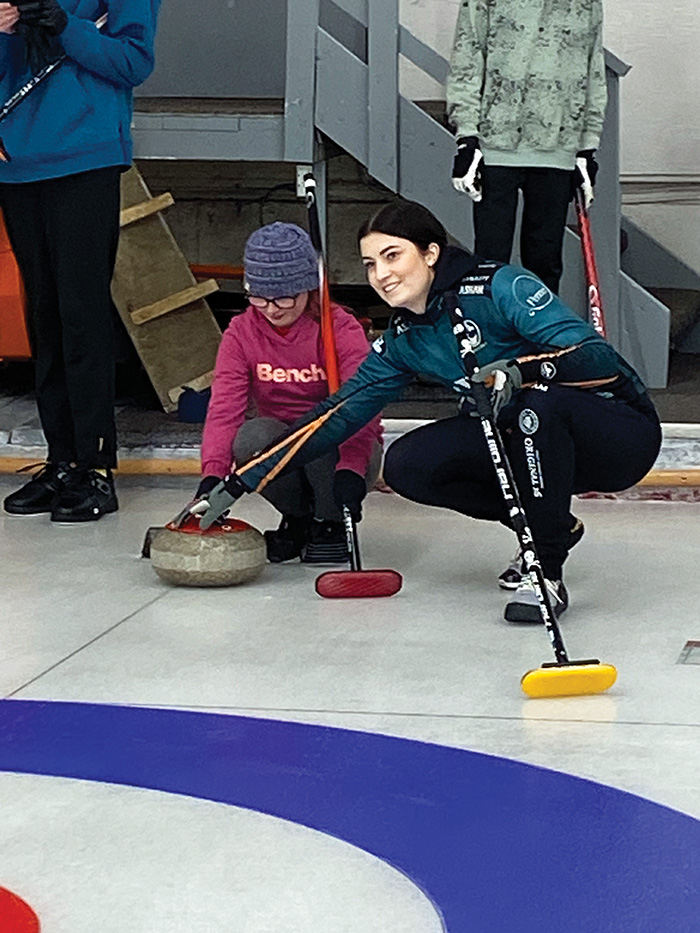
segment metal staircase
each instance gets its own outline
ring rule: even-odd
[[[403,58],[444,87],[449,63],[400,24],[399,0],[286,0],[286,33],[279,85],[283,97],[242,102],[219,86],[217,99],[188,98],[168,93],[167,82],[147,84],[135,115],[134,136],[138,158],[163,158],[285,161],[300,164],[314,164],[323,188],[324,161],[319,139],[327,138],[353,156],[388,190],[424,204],[435,213],[456,240],[469,248],[473,240],[470,203],[454,191],[449,178],[454,149],[454,138],[444,124],[444,105],[422,106],[400,92],[400,63]],[[670,323],[669,309],[620,268],[619,80],[630,69],[612,54],[606,52],[609,104],[599,155],[601,169],[592,219],[604,307],[611,341],[632,362],[650,387],[664,387],[667,381]],[[565,243],[565,272],[562,282],[562,298],[584,316],[586,303],[580,247],[576,233],[568,228]],[[266,29],[259,18],[251,29]]]

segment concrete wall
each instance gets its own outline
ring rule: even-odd
[[[693,0],[604,0],[605,42],[609,49],[634,67],[621,83],[622,114],[621,121],[623,212],[685,262],[700,273],[700,56],[697,51],[700,40],[700,2]],[[446,57],[450,55],[459,0],[402,0],[401,11],[403,24]],[[441,96],[439,87],[406,64],[402,74],[402,92],[415,99]]]

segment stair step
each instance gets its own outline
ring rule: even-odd
[[[700,291],[695,289],[677,288],[663,288],[649,287],[646,289],[667,307],[671,313],[671,340],[675,343],[682,339],[700,319]]]

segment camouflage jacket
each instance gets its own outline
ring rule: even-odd
[[[606,103],[605,69],[602,42],[602,0],[463,0],[460,6],[447,89],[448,115],[459,136],[477,136],[481,142],[486,163],[505,165],[544,165],[571,169],[577,150],[598,148]]]

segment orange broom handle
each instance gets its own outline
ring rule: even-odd
[[[330,394],[335,393],[340,386],[340,379],[335,337],[328,282],[322,256],[319,263],[319,268],[323,270],[320,292],[321,314],[321,331],[322,341],[327,370],[327,378]]]
[[[606,338],[606,327],[604,313],[601,300],[601,294],[591,230],[590,220],[583,193],[578,186],[575,192],[575,205],[582,248],[587,294],[591,324],[600,336]]]
[[[314,176],[310,173],[304,177],[305,194],[309,219],[310,236],[318,257],[319,273],[319,291],[321,311],[321,331],[322,343],[326,365],[326,373],[330,393],[333,394],[340,386],[340,378],[331,307],[327,269],[324,257],[317,199],[317,185]]]

